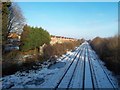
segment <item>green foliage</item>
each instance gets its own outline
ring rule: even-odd
[[[10,5],[11,7],[11,2],[2,2],[2,17],[3,15],[2,20],[2,43],[3,45],[6,44],[7,40],[8,30],[7,26],[8,28],[9,15],[10,11],[9,10]]]
[[[36,28],[25,25],[23,29],[22,36],[21,34],[21,39],[22,45],[20,47],[22,51],[27,51],[33,49],[38,48],[44,44],[49,44],[50,42],[50,37],[49,33],[45,30],[41,28],[35,27]]]

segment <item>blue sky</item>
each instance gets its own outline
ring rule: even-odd
[[[26,22],[28,25],[41,27],[47,30],[50,34],[54,35],[67,36],[65,37],[80,38],[91,39],[97,36],[104,37],[108,37],[113,36],[118,33],[118,3],[116,2],[76,2],[17,2],[20,7],[22,10],[24,17],[25,15],[26,21]]]

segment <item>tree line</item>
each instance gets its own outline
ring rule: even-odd
[[[119,56],[120,50],[120,44],[119,46],[120,40],[120,36],[116,35],[116,36],[108,38],[103,38],[97,37],[95,38],[90,42],[93,49],[94,49],[101,59],[102,60],[106,63],[105,64],[109,70],[113,71],[116,75],[120,75],[120,54]]]

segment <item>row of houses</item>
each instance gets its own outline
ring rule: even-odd
[[[20,43],[21,36],[19,34],[12,32],[14,33],[10,33],[8,37],[8,45],[7,43],[6,48],[7,52],[9,50],[15,49],[19,50],[19,46],[21,42]],[[58,43],[62,43],[72,41],[77,41],[77,39],[71,38],[60,36],[55,36],[51,35],[51,39],[50,44],[52,45]]]
[[[51,40],[50,44],[61,43],[67,42],[70,41],[77,41],[77,39],[73,38],[65,37],[61,36],[57,36],[51,35]],[[10,42],[19,41],[20,41],[21,36],[19,34],[15,33],[10,33],[8,37],[10,41]]]
[[[9,34],[8,37],[7,43],[4,48],[5,48],[5,51],[18,50],[19,50],[20,40],[21,36],[18,34],[14,32],[13,32]]]
[[[72,41],[77,41],[77,39],[73,38],[66,37],[60,36],[51,36],[51,40],[50,44],[52,44],[52,45],[56,43],[62,43]]]

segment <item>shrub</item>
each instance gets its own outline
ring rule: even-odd
[[[2,61],[11,61],[15,59],[13,58],[16,58],[18,54],[19,54],[21,53],[17,50],[13,50],[13,51],[6,53],[2,55]]]
[[[119,60],[120,56],[119,54],[118,56],[118,50],[120,50],[120,48],[118,44],[118,38],[120,38],[120,35],[119,37],[117,36],[113,36],[115,37],[107,38],[102,38],[98,37],[92,40],[91,43],[92,48],[95,50],[100,57],[102,61],[103,60],[104,61],[108,69],[112,71],[116,74],[120,74],[120,68],[119,70],[120,66],[120,58]]]
[[[2,62],[2,76],[7,75],[13,74],[14,73],[19,70],[19,67],[16,61],[10,61],[8,62]]]
[[[69,50],[73,50],[75,47],[80,45],[81,44],[80,40],[78,41],[74,41],[73,43],[73,41],[61,43],[57,43],[53,45],[48,45],[44,47],[43,51],[43,55],[44,59],[48,59],[52,57],[58,56],[58,57],[62,55],[63,54],[64,54]]]
[[[5,56],[4,54],[4,59],[2,65],[3,65],[2,69],[3,71],[2,75],[9,75],[15,73],[17,71],[21,71],[26,70],[33,69],[33,66],[38,64],[36,64],[36,62],[40,62],[41,63],[45,61],[46,60],[51,59],[51,61],[57,60],[56,59],[55,55],[56,56],[58,56],[58,57],[62,55],[63,54],[64,54],[69,50],[73,50],[75,47],[80,45],[81,44],[80,40],[78,41],[76,41],[72,42],[72,41],[59,44],[59,43],[53,45],[47,44],[44,46],[43,51],[43,55],[40,55],[40,53],[36,53],[36,49],[30,50],[25,52],[17,51],[12,51],[8,53],[7,52]],[[30,55],[30,56],[24,59],[20,59],[20,60],[16,58],[20,58],[24,56],[25,55]]]
[[[49,44],[50,45],[46,45],[43,50],[43,54],[44,52],[43,57],[45,60],[48,59],[53,56],[53,51],[54,51],[53,47]]]

